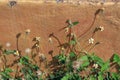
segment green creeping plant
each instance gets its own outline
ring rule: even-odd
[[[60,64],[63,63],[61,64],[65,64],[66,58],[65,54],[63,53],[62,53],[58,55],[54,57],[54,58],[58,60]]]
[[[7,80],[13,77],[10,76],[11,71],[12,73],[13,71],[13,70],[9,68],[5,68],[4,71],[1,71],[0,74],[3,80]]]

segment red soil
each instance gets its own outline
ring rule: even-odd
[[[65,41],[64,32],[64,31],[59,32],[61,31],[58,30],[66,26],[65,20],[70,19],[73,21],[78,21],[81,23],[75,27],[75,33],[77,33],[79,35],[83,33],[89,28],[93,20],[95,11],[104,6],[94,6],[88,5],[84,6],[79,5],[79,6],[63,4],[45,4],[25,3],[20,3],[15,6],[12,8],[10,8],[6,3],[2,4],[1,2],[0,7],[0,43],[5,47],[6,42],[10,42],[11,43],[11,47],[9,48],[16,49],[16,34],[20,32],[24,33],[21,35],[20,40],[19,46],[23,53],[24,55],[24,52],[25,48],[33,46],[32,45],[32,38],[38,36],[42,37],[41,38],[41,53],[44,53],[48,58],[49,60],[50,56],[49,54],[48,56],[48,52],[53,49],[54,50],[54,54],[58,54],[58,50],[57,47],[58,45],[56,41],[54,39],[54,42],[52,46],[49,42],[48,44],[48,35],[53,32],[54,34],[60,38],[61,42]],[[120,5],[108,5],[110,6],[105,6],[105,11],[103,15],[102,14],[98,16],[92,28],[89,32],[90,33],[92,33],[92,30],[97,26],[104,26],[105,30],[102,32],[98,32],[96,36],[95,37],[95,41],[99,41],[102,42],[102,43],[98,45],[93,49],[89,52],[96,52],[94,53],[101,57],[105,60],[109,59],[112,55],[113,53],[117,53],[120,54],[120,33],[119,35],[120,31]],[[30,29],[31,31],[30,35],[27,38],[28,41],[26,43],[24,39],[25,39],[24,32],[26,29]],[[86,35],[84,39],[83,37],[82,40],[80,43],[82,46],[83,47],[88,44],[88,42],[83,45],[84,40],[85,40],[91,37],[88,35]],[[10,58],[8,58],[11,63],[12,59]]]

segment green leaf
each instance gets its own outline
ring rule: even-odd
[[[6,68],[5,71],[7,73],[13,72],[13,70],[9,68]]]
[[[101,75],[99,75],[98,78],[98,80],[104,80],[103,76]]]
[[[73,22],[73,24],[74,26],[80,23],[77,21],[75,22]]]
[[[25,57],[20,58],[20,63],[25,65],[29,64],[29,57],[27,56],[23,56]]]
[[[108,70],[110,66],[109,61],[105,62],[101,67],[101,72],[106,71]]]
[[[10,73],[13,72],[12,69],[8,68],[5,68],[5,70],[1,72],[0,73],[1,74],[3,79],[6,80],[10,79],[11,78]]]
[[[32,67],[35,71],[39,70],[39,67],[37,65],[33,65]]]
[[[89,80],[96,80],[96,78],[95,77],[91,75],[89,78]]]
[[[4,54],[10,55],[8,54],[13,54],[17,51],[15,50],[4,50]]]
[[[81,66],[82,67],[86,67],[90,64],[89,61],[85,61]]]
[[[70,58],[75,58],[76,56],[77,55],[73,52],[70,52],[69,55]]]
[[[70,43],[71,45],[75,45],[76,43],[76,41],[75,40],[71,40]]]
[[[82,62],[81,66],[80,67],[82,68],[87,67],[90,63],[87,55],[83,55],[85,56],[81,56],[79,60]]]
[[[104,61],[99,57],[93,54],[93,55],[88,56],[90,57],[90,61],[91,60],[102,67],[102,66],[104,63]]]
[[[60,80],[69,80],[69,76],[70,77],[68,73]]]
[[[76,22],[72,22],[72,24],[69,24],[68,27],[70,28],[78,24],[79,22],[77,20]]]
[[[52,74],[50,74],[50,79],[54,79],[56,77]]]
[[[82,56],[80,58],[81,61],[87,61],[88,60],[88,56],[86,55]]]
[[[120,80],[120,74],[116,73],[111,73],[112,79],[113,80]]]
[[[113,62],[115,62],[119,64],[120,66],[120,56],[118,54],[114,54],[113,58]]]
[[[62,53],[63,54],[60,54],[57,58],[59,62],[64,64],[66,60],[66,56]]]

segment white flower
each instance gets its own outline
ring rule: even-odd
[[[76,34],[72,33],[71,32],[71,36],[74,36]]]
[[[36,47],[39,48],[39,44],[35,44]]]
[[[100,26],[99,29],[100,27],[100,31],[104,31],[104,27]]]
[[[65,28],[65,33],[69,32],[69,28],[67,28],[69,27]]]
[[[94,39],[92,38],[89,39],[89,44],[93,44],[94,43]]]
[[[38,76],[42,75],[42,71],[39,70],[36,72]]]
[[[18,50],[13,53],[17,56],[19,56],[20,55]]]
[[[51,37],[50,36],[48,40],[50,44],[51,43],[53,42]]]
[[[40,41],[40,37],[35,37],[36,42],[37,41]]]
[[[27,35],[31,32],[30,29],[26,29],[28,30],[25,30],[25,32]]]
[[[11,45],[8,41],[6,44],[6,47],[10,47]]]
[[[104,7],[100,9],[103,11],[106,9]]]
[[[61,50],[64,51],[65,49],[66,48],[62,47]]]
[[[93,64],[93,68],[97,69],[98,68],[98,64]]]
[[[31,53],[31,49],[30,48],[26,48],[25,51],[25,53]]]
[[[43,53],[39,53],[39,56],[40,60],[44,61],[46,58],[44,54]]]

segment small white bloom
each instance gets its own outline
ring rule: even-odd
[[[98,68],[98,64],[93,64],[93,68],[97,69]]]
[[[65,33],[69,32],[69,28],[67,28],[69,27],[65,28]]]
[[[34,45],[38,48],[41,47],[37,44]]]
[[[50,36],[48,40],[50,44],[51,43],[53,42],[51,37]]]
[[[93,44],[94,43],[94,39],[92,38],[89,39],[89,44]]]
[[[36,41],[40,41],[40,37],[35,37]]]
[[[74,36],[74,33],[71,33],[71,36]]]
[[[44,54],[43,53],[39,53],[39,56],[40,60],[44,61],[46,58]]]
[[[103,8],[101,8],[102,11],[106,11],[105,10],[104,6]]]
[[[10,47],[11,45],[8,41],[6,44],[6,47]]]
[[[31,32],[30,29],[26,29],[28,30],[25,30],[25,32],[27,35]]]
[[[100,27],[100,31],[104,31],[104,27],[100,26],[99,29]]]
[[[19,56],[20,55],[18,50],[13,53],[17,56]]]
[[[39,70],[36,72],[38,76],[42,75],[42,71]]]
[[[26,48],[25,51],[25,53],[31,53],[31,49],[30,48]]]
[[[62,47],[61,50],[64,51],[65,49],[66,48]]]

